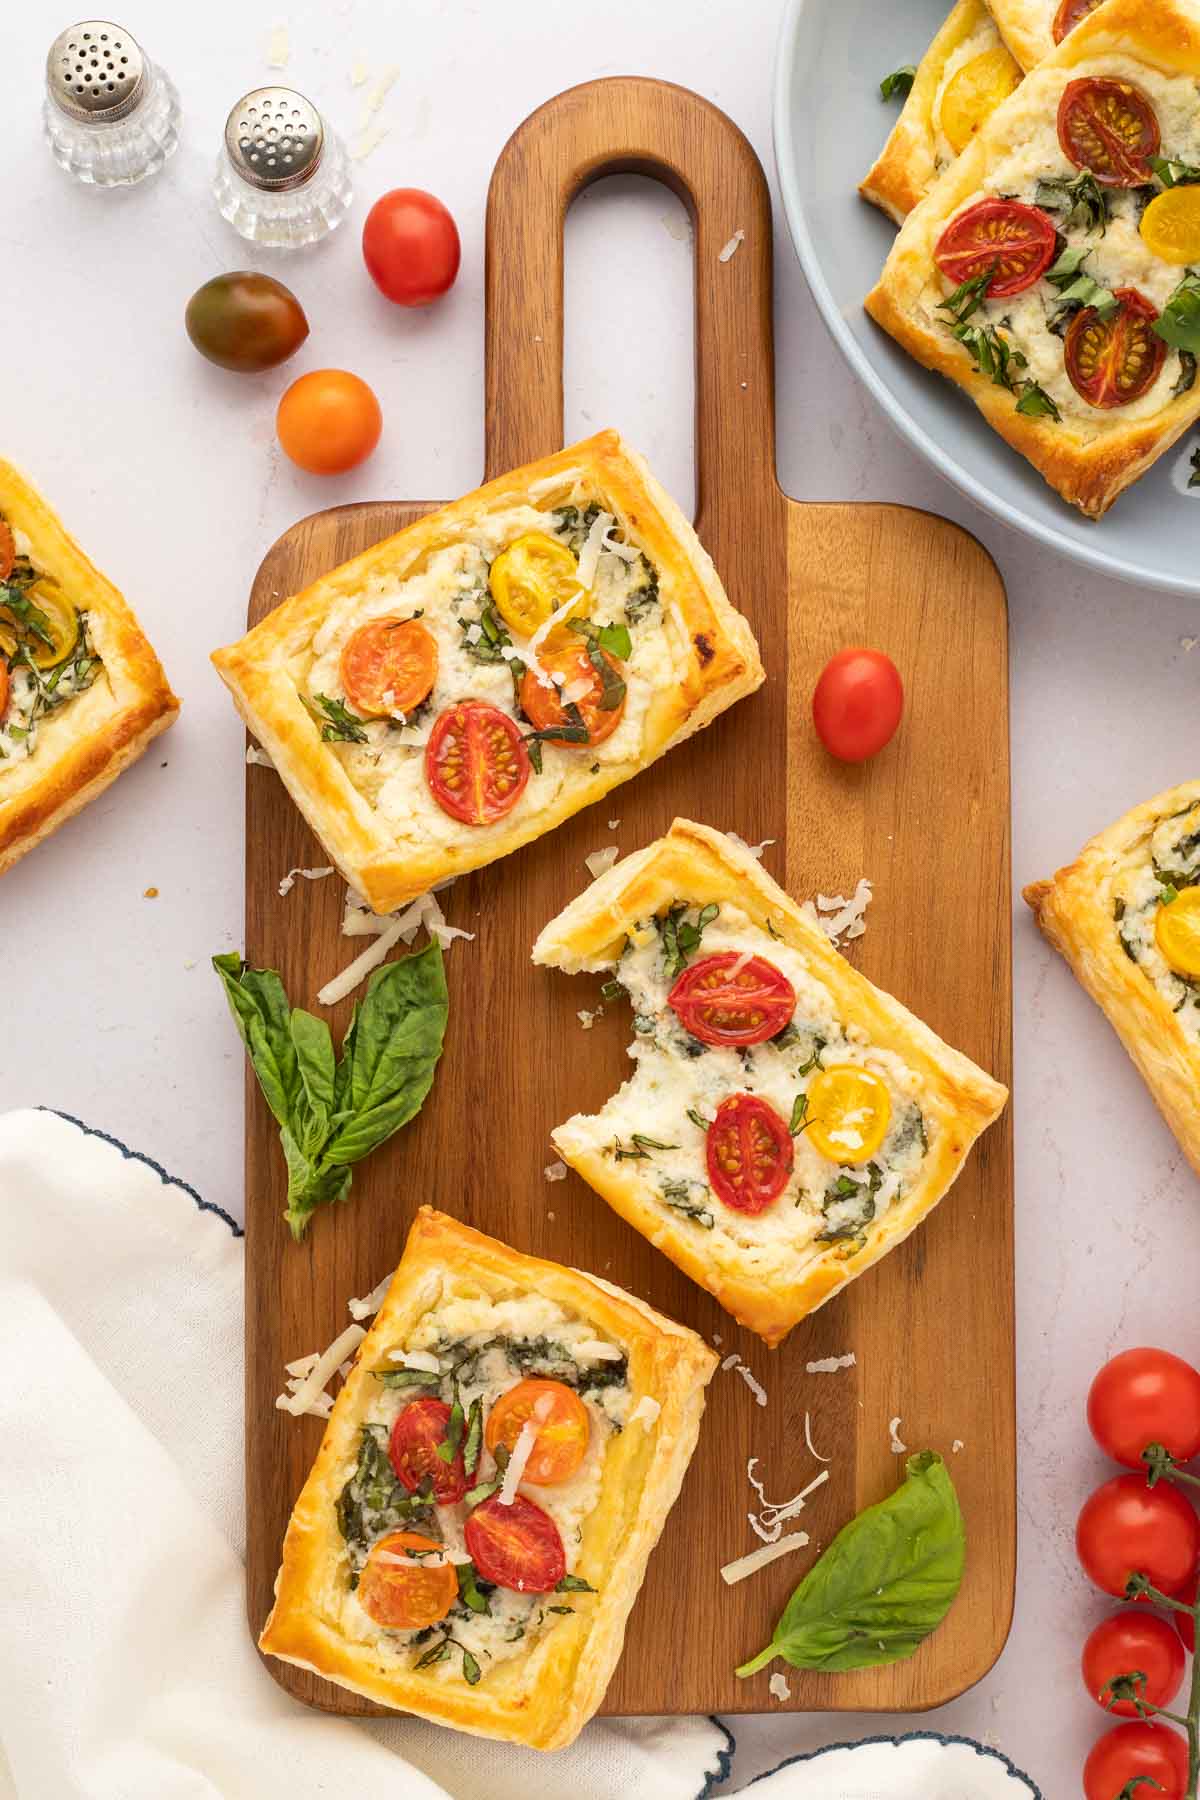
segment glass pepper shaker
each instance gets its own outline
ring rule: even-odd
[[[317,242],[337,227],[351,206],[352,188],[347,153],[337,136],[326,127],[319,112],[303,95],[285,87],[266,87],[245,95],[229,113],[213,189],[220,213],[244,238],[259,244],[288,248]]]
[[[84,20],[62,32],[48,51],[43,122],[45,135],[56,161],[79,182],[100,186],[134,185],[161,168],[177,148],[180,108],[178,95],[168,76],[145,55],[131,33],[109,20]]]

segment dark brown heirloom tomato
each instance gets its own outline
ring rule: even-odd
[[[1072,322],[1065,340],[1066,371],[1075,389],[1090,405],[1107,409],[1129,404],[1147,392],[1159,375],[1166,355],[1166,344],[1152,329],[1159,313],[1137,290],[1129,288],[1114,292],[1121,306],[1114,316],[1103,321],[1094,307],[1082,310]]]
[[[1053,23],[1053,35],[1056,43],[1061,43],[1074,27],[1101,4],[1101,0],[1062,0]]]
[[[308,336],[309,326],[301,304],[287,287],[269,276],[243,270],[214,277],[194,292],[184,315],[188,335],[195,348],[210,361],[233,372],[259,372],[276,366],[292,356]]]
[[[1062,93],[1057,120],[1058,137],[1064,154],[1079,168],[1089,170],[1102,185],[1128,188],[1143,185],[1153,178],[1149,158],[1159,151],[1161,142],[1159,124],[1150,98],[1133,83],[1113,78],[1093,77],[1071,81]]]
[[[732,1209],[752,1216],[761,1213],[776,1200],[785,1187],[794,1163],[794,1145],[787,1124],[766,1101],[744,1092],[723,1100],[706,1135],[706,1161],[710,1182],[718,1198]]]
[[[940,270],[956,287],[991,268],[995,271],[987,289],[987,298],[1010,297],[1032,286],[1047,269],[1055,256],[1056,228],[1049,216],[1038,208],[1015,201],[994,198],[978,202],[954,218],[941,235],[933,254]]]
[[[726,951],[702,958],[679,976],[668,996],[668,1003],[689,1034],[710,1045],[747,1047],[767,1041],[788,1025],[797,1003],[793,987],[781,971],[764,958]]]

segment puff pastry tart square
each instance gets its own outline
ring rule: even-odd
[[[465,1731],[548,1750],[566,1746],[598,1708],[621,1652],[626,1621],[691,1458],[716,1357],[699,1337],[606,1282],[517,1252],[429,1208],[420,1209],[387,1295],[333,1408],[321,1448],[288,1524],[273,1608],[260,1638],[260,1648],[383,1704]]]
[[[849,965],[808,911],[794,904],[742,846],[717,831],[680,819],[665,837],[613,866],[542,931],[533,960],[569,971],[608,971],[633,1005],[635,1073],[595,1116],[577,1115],[551,1133],[559,1153],[610,1205],[743,1323],[774,1347],[796,1324],[903,1240],[947,1192],[978,1134],[999,1115],[1007,1091]]]
[[[993,111],[1017,86],[1023,72],[1004,43],[984,0],[958,0],[921,60],[904,105],[878,160],[860,186],[860,193],[899,224],[924,197]]]
[[[1135,808],[1085,846],[1074,862],[1049,880],[1032,884],[1023,890],[1043,932],[1069,963],[1079,981],[1108,1017],[1193,1167],[1200,1174],[1200,779],[1173,788]]]
[[[759,685],[764,675],[751,629],[733,607],[690,525],[635,453],[611,430],[492,482],[384,541],[286,601],[238,643],[212,658],[331,859],[379,913],[443,880],[491,862],[542,835],[629,778]]]
[[[1027,458],[1053,488],[1088,516],[1098,516],[1200,417],[1196,351],[1200,346],[1200,213],[1194,184],[1200,164],[1200,14],[1185,0],[1110,0],[1076,25],[997,110],[905,222],[866,309],[915,359],[964,388],[991,427]]]
[[[93,566],[46,503],[12,465],[0,459],[0,874],[98,795],[175,719],[179,704],[132,611],[112,584]]]

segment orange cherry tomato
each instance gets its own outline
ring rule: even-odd
[[[1056,225],[1040,208],[1011,200],[990,197],[969,207],[955,217],[940,236],[933,253],[938,268],[956,287],[983,274],[989,267],[993,272],[985,297],[995,299],[1019,294],[1036,283],[1054,259],[1056,246]]]
[[[435,637],[418,619],[374,619],[353,633],[343,648],[340,663],[342,683],[351,706],[363,716],[386,716],[394,712],[409,712],[421,703],[432,689],[438,670],[438,649]]]
[[[779,1197],[786,1185],[794,1163],[793,1141],[786,1122],[765,1100],[745,1092],[727,1097],[721,1104],[706,1136],[706,1161],[710,1182],[717,1197],[730,1208],[748,1215],[761,1214]]]
[[[509,716],[487,703],[468,699],[449,707],[438,716],[426,748],[425,777],[435,800],[446,814],[467,824],[487,824],[506,816],[516,805],[528,782],[531,766],[519,727]]]
[[[518,1493],[507,1507],[496,1494],[486,1500],[469,1515],[464,1528],[465,1545],[481,1578],[517,1592],[546,1593],[553,1590],[566,1572],[565,1550],[554,1520],[541,1508]]]
[[[15,539],[11,528],[6,521],[0,519],[0,581],[6,581],[12,570],[16,554]]]
[[[1067,374],[1074,388],[1090,405],[1107,410],[1133,402],[1147,392],[1159,375],[1166,355],[1166,343],[1152,328],[1159,315],[1153,306],[1134,288],[1114,290],[1121,307],[1110,319],[1102,320],[1096,308],[1086,308],[1077,314],[1067,332],[1064,351]]]
[[[523,1380],[498,1399],[488,1416],[485,1428],[485,1443],[492,1452],[502,1442],[511,1452],[525,1424],[531,1421],[538,1427],[535,1443],[525,1467],[524,1479],[535,1485],[550,1485],[567,1481],[576,1473],[586,1453],[590,1434],[590,1424],[586,1407],[576,1393],[563,1383],[551,1379],[531,1378]]]
[[[345,370],[325,369],[304,374],[287,389],[279,403],[276,424],[280,444],[292,461],[310,473],[329,474],[346,472],[362,463],[377,446],[382,430],[382,415],[375,393],[357,376]]]
[[[415,1532],[400,1531],[389,1534],[373,1545],[360,1577],[356,1596],[373,1621],[387,1629],[411,1630],[424,1628],[443,1619],[458,1596],[456,1568],[448,1562],[432,1563],[427,1558],[442,1552],[444,1546]]]
[[[744,1047],[761,1044],[785,1028],[796,1008],[796,994],[786,976],[765,958],[726,950],[700,959],[679,975],[668,996],[668,1004],[691,1035],[710,1045]]]
[[[606,711],[602,706],[603,684],[584,645],[566,645],[562,649],[539,656],[540,666],[549,674],[562,676],[566,689],[587,681],[588,689],[574,700],[588,734],[586,743],[575,746],[582,749],[596,746],[611,736],[624,716],[626,696],[623,692],[616,706]],[[546,731],[570,724],[560,688],[545,686],[531,670],[527,670],[521,682],[521,707],[537,730]],[[600,650],[601,659],[616,673],[620,673],[620,663]],[[573,747],[567,740],[564,747]]]
[[[1061,43],[1074,27],[1078,24],[1100,4],[1102,0],[1062,0],[1053,23],[1053,35],[1056,43]]]
[[[1138,187],[1152,180],[1149,158],[1159,151],[1161,140],[1159,124],[1151,100],[1140,88],[1125,80],[1096,77],[1074,80],[1064,88],[1056,121],[1062,152],[1078,167],[1089,170],[1103,186]]]
[[[10,691],[10,680],[9,665],[0,657],[0,721],[4,716],[7,709]]]

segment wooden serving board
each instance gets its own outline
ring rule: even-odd
[[[695,223],[699,533],[760,641],[768,682],[700,736],[542,841],[458,884],[443,897],[449,920],[478,934],[448,954],[451,1007],[446,1053],[423,1113],[357,1170],[350,1202],[319,1215],[300,1246],[281,1222],[286,1180],[276,1130],[251,1076],[246,1083],[248,1614],[256,1633],[268,1612],[286,1519],[320,1441],[322,1424],[275,1410],[285,1362],[328,1343],[347,1321],[346,1298],[367,1292],[397,1262],[414,1209],[426,1200],[525,1250],[602,1274],[742,1356],[767,1390],[764,1409],[732,1370],[715,1376],[696,1457],[636,1605],[605,1709],[618,1715],[767,1710],[767,1672],[739,1683],[733,1666],[759,1649],[814,1552],[857,1510],[892,1489],[904,1467],[888,1446],[891,1417],[908,1446],[940,1448],[953,1468],[970,1534],[965,1588],[944,1625],[908,1663],[834,1677],[790,1673],[793,1710],[920,1710],[956,1697],[995,1662],[1010,1626],[1015,1563],[1014,1386],[1011,1138],[1007,1116],[984,1137],[950,1197],[904,1245],[770,1353],[627,1226],[577,1177],[548,1185],[549,1129],[576,1110],[597,1108],[626,1073],[627,1009],[613,1006],[586,1036],[575,1014],[597,1004],[598,981],[533,968],[528,953],[539,928],[588,882],[584,858],[603,844],[640,848],[681,813],[771,844],[765,866],[797,897],[850,890],[864,872],[876,885],[866,934],[849,952],[860,967],[1003,1081],[1009,1079],[1011,1012],[1006,600],[995,567],[974,539],[940,518],[886,505],[798,505],[779,491],[774,466],[771,207],[762,170],[748,142],[726,116],[692,93],[655,81],[621,78],[581,86],[549,102],[518,129],[497,162],[487,209],[486,422],[489,477],[562,445],[562,222],[571,198],[592,179],[621,170],[652,174],[683,196]],[[285,870],[327,861],[275,776],[253,767],[247,777],[247,958],[281,971],[292,1000],[305,1005],[359,947],[339,935],[342,882],[300,882],[284,901],[276,890]],[[904,674],[908,709],[893,746],[862,768],[837,765],[819,748],[808,714],[813,681],[830,653],[860,641],[886,649]],[[432,503],[373,502],[320,513],[291,528],[266,556],[252,592],[250,622],[311,579],[426,512]],[[819,1470],[805,1445],[805,1414],[832,1474],[804,1515],[814,1546],[728,1589],[718,1567],[757,1544],[746,1523],[750,1456],[773,1499],[786,1499]],[[377,1709],[303,1671],[269,1660],[274,1678],[303,1701],[350,1715]],[[854,1350],[858,1366],[833,1374],[807,1375],[806,1362]],[[737,229],[746,237],[729,261],[718,254]],[[350,1007],[332,1011],[338,1039]]]

